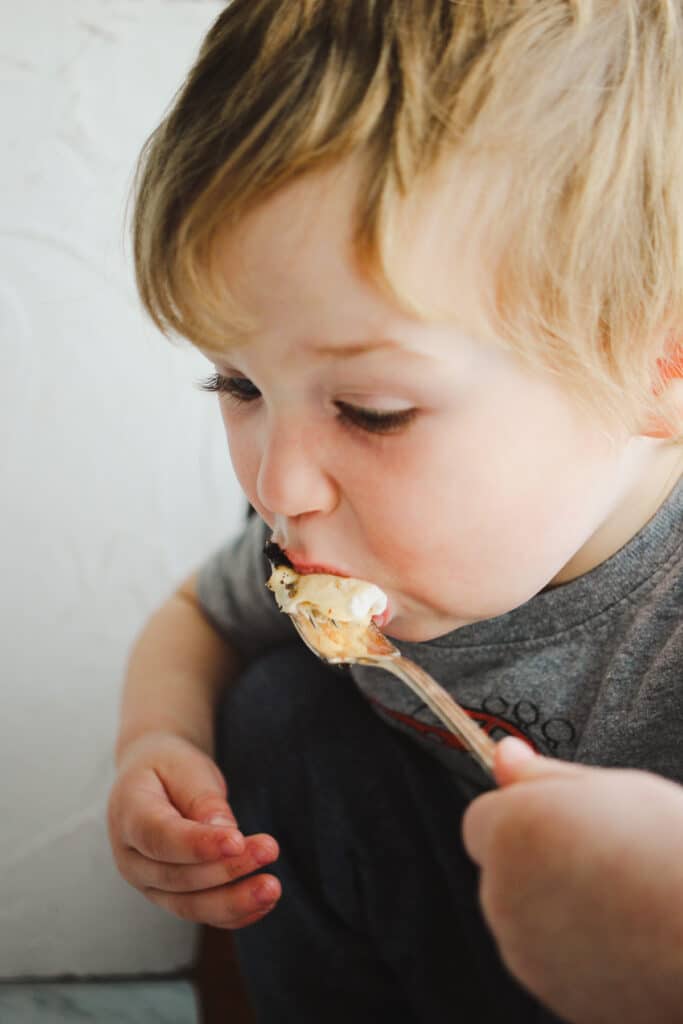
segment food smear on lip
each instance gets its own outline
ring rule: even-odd
[[[381,615],[387,609],[387,598],[383,591],[374,584],[358,579],[322,573],[299,574],[291,567],[277,564],[266,584],[274,594],[280,610],[288,614],[295,614],[303,606],[310,606],[318,613],[337,622],[351,622],[365,625],[369,624],[373,616]]]

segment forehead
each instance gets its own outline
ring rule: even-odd
[[[381,261],[391,283],[361,269],[354,244],[360,172],[357,162],[349,161],[291,183],[250,211],[235,227],[219,232],[213,254],[227,291],[251,322],[253,334],[292,323],[313,340],[341,345],[391,337],[431,321],[448,321],[463,332],[483,337],[490,334],[487,318],[482,315],[479,261],[474,258],[474,246],[465,243],[469,231],[454,196],[453,179],[431,182],[431,188],[404,201],[397,211]],[[420,308],[412,304],[414,295],[419,295]]]
[[[278,306],[286,316],[303,301],[313,315],[341,294],[369,292],[368,285],[356,265],[353,243],[353,215],[357,187],[355,176],[345,164],[323,174],[308,175],[286,186],[247,213],[234,228],[226,228],[219,234],[214,251],[221,274],[230,293],[254,315],[263,310],[264,303]]]

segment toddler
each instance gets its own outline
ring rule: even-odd
[[[143,150],[137,179],[134,230],[137,282],[146,309],[163,333],[189,338],[211,364],[204,390],[216,392],[235,471],[253,512],[240,536],[210,557],[147,622],[130,656],[117,749],[118,776],[109,801],[110,839],[121,874],[155,903],[184,918],[233,930],[254,1008],[263,1022],[483,1021],[672,1022],[683,1020],[683,621],[683,347],[683,6],[675,0],[233,0],[218,17],[172,107]],[[419,700],[389,674],[365,667],[330,669],[307,652],[268,590],[264,544],[273,538],[300,573],[319,571],[370,580],[388,594],[388,610],[377,623],[405,654],[426,668],[499,743],[493,784]]]

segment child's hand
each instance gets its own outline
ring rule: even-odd
[[[149,734],[134,743],[126,753],[109,799],[108,816],[110,839],[116,863],[123,877],[152,901],[180,917],[221,928],[237,929],[255,922],[271,910],[281,895],[280,883],[274,876],[261,874],[248,879],[242,877],[277,859],[279,852],[275,839],[264,834],[242,837],[226,798],[226,784],[215,762],[188,741],[172,734]]]
[[[480,894],[483,909],[505,962],[518,979],[540,999],[571,1024],[641,1024],[645,1021],[674,1024],[683,1017],[683,788],[646,772],[581,767],[534,756],[519,740],[502,741],[497,754],[496,777],[502,788],[476,799],[464,816],[463,831],[467,851],[482,868]]]

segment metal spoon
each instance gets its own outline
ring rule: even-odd
[[[327,616],[311,603],[302,603],[294,613],[288,613],[298,633],[308,648],[322,660],[330,664],[362,664],[384,669],[403,681],[430,709],[462,743],[487,774],[493,777],[493,764],[496,744],[472,719],[441,685],[419,666],[401,653],[370,620],[368,625],[350,621],[337,621]],[[282,551],[271,542],[266,545],[265,552],[274,570],[279,565],[292,565]]]

